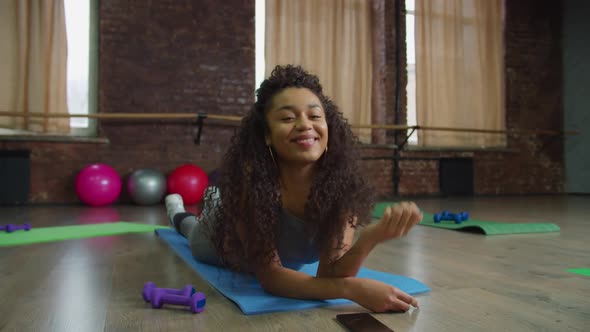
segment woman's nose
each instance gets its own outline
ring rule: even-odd
[[[296,124],[296,128],[299,130],[307,130],[311,129],[311,121],[306,117],[302,117],[304,116],[300,117],[299,118]]]

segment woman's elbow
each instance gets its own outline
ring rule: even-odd
[[[257,279],[261,287],[265,292],[273,294],[270,279],[269,281],[267,277],[257,277]]]
[[[275,274],[272,268],[264,268],[256,272],[256,278],[263,290],[271,294],[275,295],[275,286],[274,288],[275,280]]]

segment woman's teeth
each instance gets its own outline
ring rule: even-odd
[[[311,144],[316,140],[313,138],[310,138],[306,139],[300,139],[296,140],[297,143],[306,144]]]

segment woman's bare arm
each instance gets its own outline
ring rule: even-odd
[[[394,287],[375,280],[352,277],[333,277],[311,276],[305,273],[286,268],[281,265],[278,253],[274,248],[273,257],[268,263],[256,268],[255,275],[264,290],[274,295],[292,298],[303,299],[324,300],[342,298],[350,300],[368,309],[376,312],[397,311],[407,311],[410,305],[418,306],[416,299]],[[247,251],[247,239],[244,235],[248,233],[244,225],[239,223],[237,228],[241,239]]]
[[[417,307],[418,303],[415,298],[396,288],[376,280],[351,277],[315,277],[283,267],[275,262],[258,269],[256,275],[264,290],[274,295],[292,298],[322,300],[344,298],[353,301],[370,310],[377,312],[400,311],[408,311],[411,305]]]
[[[355,230],[354,226],[347,224],[344,231],[343,248],[336,248],[336,242],[330,248],[325,248],[321,255],[317,275],[321,277],[327,276],[332,277],[351,277],[356,276],[366,258],[375,247],[378,244],[395,238],[399,238],[406,235],[410,229],[422,220],[422,214],[414,203],[410,202],[401,202],[385,209],[384,214],[379,222],[371,224],[362,229],[356,242],[352,245]],[[330,258],[336,256],[336,261]]]
[[[275,264],[271,264],[263,268],[258,269],[256,276],[264,290],[272,294],[285,297],[303,299],[322,300],[344,298],[352,300],[352,295],[349,293],[352,288],[352,283],[350,279],[344,278],[326,278],[316,277]]]
[[[317,273],[317,277],[352,277],[356,276],[366,258],[378,243],[374,235],[374,225],[370,225],[360,230],[358,240],[352,245],[356,228],[348,224],[344,232],[343,244],[342,248],[336,248],[336,242],[331,247],[325,248],[321,255]],[[333,256],[337,260],[332,260]]]

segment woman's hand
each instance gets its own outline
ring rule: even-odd
[[[409,310],[410,306],[418,307],[418,303],[415,298],[400,290],[394,287],[377,280],[362,278],[354,278],[351,291],[351,300],[364,307],[375,312],[389,312],[393,311],[398,312],[404,312]]]
[[[375,224],[373,228],[372,236],[377,239],[377,242],[383,242],[391,239],[400,238],[406,235],[410,230],[413,227],[417,224],[422,221],[423,216],[417,206],[412,202],[402,202],[386,208],[384,214],[378,224]]]

